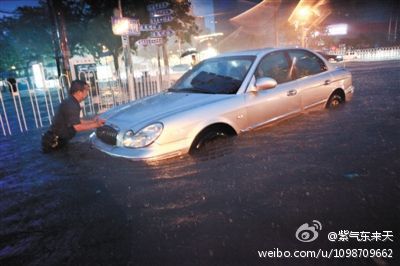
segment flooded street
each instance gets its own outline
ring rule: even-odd
[[[90,147],[87,134],[79,134],[66,151],[48,155],[40,152],[40,130],[32,130],[9,137],[0,136],[0,265],[228,265],[252,265],[256,263],[279,265],[392,265],[399,259],[400,205],[400,61],[352,63],[347,65],[352,72],[355,89],[353,101],[333,111],[321,110],[310,112],[263,129],[247,133],[219,144],[213,157],[194,157],[186,156],[148,164],[108,156]],[[394,259],[349,258],[313,259],[260,258],[257,251],[274,249],[301,250],[360,248],[394,249]],[[379,232],[386,230],[394,232],[394,242],[329,242],[327,236],[328,232],[341,230]],[[323,228],[318,239],[310,243],[297,241],[295,234],[300,225],[319,220]]]

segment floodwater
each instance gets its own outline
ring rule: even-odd
[[[310,112],[267,128],[248,133],[218,144],[214,155],[193,158],[186,156],[149,164],[111,157],[91,148],[87,140],[88,134],[80,134],[65,151],[48,155],[40,152],[40,135],[43,130],[33,130],[0,139],[0,265],[245,265],[257,263],[281,265],[395,265],[395,260],[388,258],[329,259],[259,258],[258,250],[299,250],[361,248],[399,249],[400,211],[400,61],[349,64],[356,90],[353,101],[334,111],[322,110]],[[362,242],[351,239],[347,242],[328,242],[327,233],[340,230],[380,232],[387,230],[394,231],[394,241]],[[317,220],[323,225],[319,238],[310,244],[297,241],[295,234],[298,226]]]

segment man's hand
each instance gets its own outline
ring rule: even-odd
[[[97,127],[103,126],[106,121],[107,120],[102,119],[97,116],[95,117],[95,121],[97,125]]]
[[[102,119],[97,116],[94,119],[90,120],[82,120],[81,118],[81,123],[73,126],[75,130],[75,131],[79,132],[83,131],[90,130],[103,126],[105,124],[106,120]]]

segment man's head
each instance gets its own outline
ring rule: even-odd
[[[70,89],[70,95],[71,95],[77,99],[80,103],[82,101],[88,96],[89,88],[88,84],[84,81],[80,80],[75,80],[73,81],[72,81]]]

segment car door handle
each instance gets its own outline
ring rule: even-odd
[[[287,96],[293,96],[297,94],[297,90],[291,90],[287,92]]]
[[[325,80],[324,85],[328,85],[332,82],[330,80]]]

